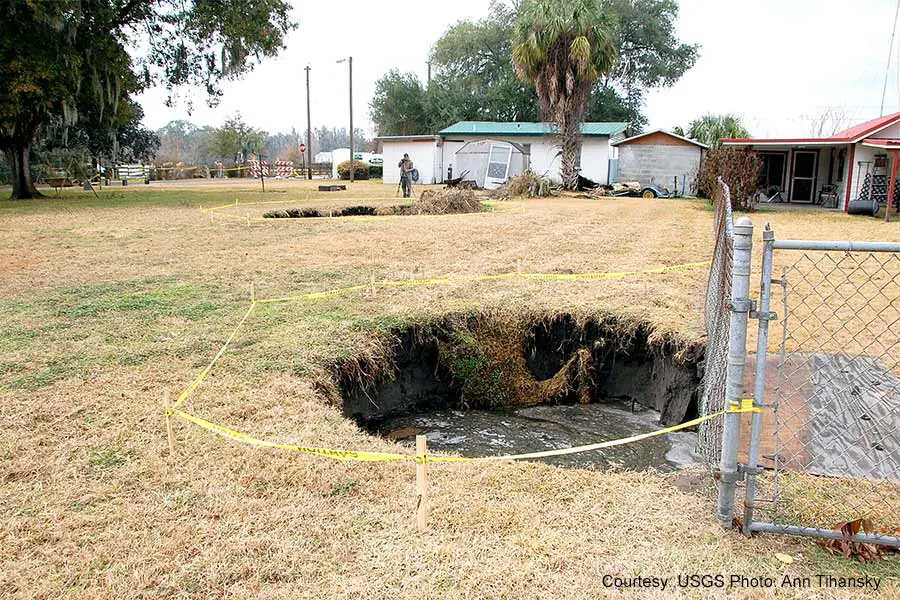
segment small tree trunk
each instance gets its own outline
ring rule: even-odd
[[[31,199],[45,196],[36,189],[32,180],[28,158],[29,154],[30,144],[17,141],[13,141],[11,146],[4,148],[4,152],[9,163],[12,173],[12,193],[9,199]]]
[[[561,158],[561,175],[565,189],[570,190],[576,190],[578,181],[577,155],[580,141],[580,137],[577,130],[567,127],[562,133]]]

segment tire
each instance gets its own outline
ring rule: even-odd
[[[641,193],[641,197],[647,199],[657,198],[658,196],[654,189],[649,188],[645,188]]]

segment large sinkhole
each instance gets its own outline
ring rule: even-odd
[[[333,393],[339,395],[343,413],[370,432],[408,444],[418,433],[427,435],[430,449],[474,456],[532,452],[588,444],[630,436],[696,418],[704,347],[663,336],[653,336],[649,324],[613,316],[578,318],[568,314],[529,318],[486,315],[451,315],[429,323],[392,331],[375,351],[332,365]],[[547,459],[551,463],[592,468],[610,467],[672,469],[694,462],[695,433],[679,432],[617,447]]]

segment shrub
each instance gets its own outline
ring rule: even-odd
[[[368,177],[371,179],[379,179],[383,178],[383,166],[379,165],[370,165],[368,168]]]
[[[739,148],[722,147],[709,152],[700,167],[697,180],[699,195],[712,200],[717,188],[717,179],[720,175],[723,180],[730,188],[733,210],[747,211],[752,209],[752,200],[757,190],[761,166],[761,162],[755,152]]]
[[[355,180],[364,180],[369,178],[369,169],[367,164],[361,161],[355,160],[353,162],[352,160],[354,177]],[[350,169],[351,161],[348,160],[343,162],[338,165],[337,170],[339,178],[343,180],[350,180]]]

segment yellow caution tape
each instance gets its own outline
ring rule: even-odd
[[[272,442],[258,439],[174,408],[169,409],[170,413],[226,438],[250,445],[293,451],[340,460],[375,461],[404,461],[420,463],[447,463],[522,460],[560,456],[593,451],[627,444],[693,427],[728,413],[761,412],[761,408],[753,406],[753,400],[744,400],[739,403],[733,403],[729,409],[691,420],[681,424],[624,438],[587,445],[539,452],[483,457],[468,457],[416,456],[377,452],[336,450]]]
[[[300,452],[340,460],[379,461],[407,461],[416,458],[405,455],[374,452],[333,450],[321,448],[307,447],[297,445],[276,443],[257,439],[174,408],[169,412],[203,428],[214,432],[224,437],[246,444]]]
[[[725,412],[734,413],[743,413],[747,412],[754,413],[762,413],[762,408],[755,405],[753,399],[741,399],[743,400],[730,402],[729,407]]]
[[[511,273],[492,275],[464,276],[453,278],[438,278],[417,280],[377,281],[372,284],[355,286],[322,292],[264,299],[257,301],[261,303],[278,303],[298,300],[313,299],[339,295],[367,289],[373,285],[377,287],[405,287],[449,284],[467,282],[525,279],[563,281],[568,280],[618,278],[647,274],[656,274],[679,270],[710,266],[710,261],[701,261],[657,268],[623,272],[608,272],[575,274]]]
[[[224,353],[239,330],[253,311],[257,303],[253,301],[250,306],[239,323],[232,332],[224,344],[214,358],[200,374],[179,396],[174,403],[174,407],[180,406],[190,395],[193,391],[207,376],[213,367],[218,361]]]

